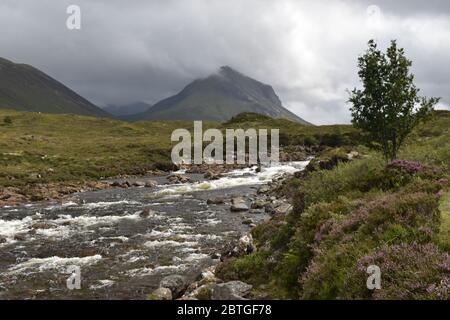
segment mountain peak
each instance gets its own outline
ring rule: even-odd
[[[235,70],[229,66],[220,66],[218,72],[206,78],[195,80],[186,86],[182,91],[175,95],[157,103],[145,112],[130,118],[135,119],[168,120],[204,120],[227,121],[234,116],[243,112],[250,112],[257,113],[275,118],[286,118],[307,125],[308,123],[282,106],[282,103],[271,86],[260,82],[245,75]]]

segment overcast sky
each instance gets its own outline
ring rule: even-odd
[[[359,86],[356,67],[358,55],[364,51],[368,40],[374,37],[384,49],[391,39],[397,39],[412,61],[417,84],[423,95],[443,97],[439,108],[450,109],[450,1],[413,0],[409,1],[366,1],[232,0],[38,0],[0,0],[0,56],[18,62],[30,64],[42,70],[98,105],[127,103],[137,101],[152,103],[176,93],[193,79],[206,76],[226,64],[245,74],[273,86],[285,106],[303,118],[316,124],[345,123],[349,121],[346,89]],[[67,30],[66,25],[66,9],[71,3],[81,7],[81,30]]]

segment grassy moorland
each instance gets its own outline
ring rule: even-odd
[[[170,168],[170,151],[171,147],[170,134],[176,128],[191,128],[193,123],[176,121],[166,122],[146,122],[128,123],[106,118],[99,118],[71,115],[58,115],[0,110],[0,186],[18,186],[35,183],[92,179],[96,179],[124,174],[144,174],[149,170]]]
[[[283,194],[290,194],[293,204],[293,210],[285,216],[275,216],[269,221],[256,227],[252,232],[258,248],[257,252],[243,257],[226,260],[217,268],[216,275],[225,280],[237,279],[253,284],[255,297],[309,299],[449,299],[450,202],[449,188],[450,170],[450,112],[439,111],[434,114],[433,119],[417,128],[400,151],[399,160],[386,165],[380,154],[370,151],[363,147],[355,146],[363,156],[350,162],[336,162],[333,168],[320,169],[316,164],[323,158],[328,162],[331,154],[337,159],[342,151],[338,149],[323,151],[305,173],[287,181],[281,190]],[[379,266],[382,273],[381,290],[370,291],[366,287],[366,267],[373,264]]]
[[[21,186],[28,184],[67,181],[92,180],[124,174],[144,174],[150,170],[166,170],[174,168],[169,157],[172,146],[170,139],[171,132],[178,128],[185,128],[192,131],[193,122],[185,121],[144,121],[131,123],[105,118],[99,118],[71,115],[58,115],[28,112],[21,112],[0,109],[0,186]],[[251,127],[262,128],[280,128],[280,145],[326,145],[333,146],[348,143],[356,131],[349,126],[324,126],[318,127],[304,126],[288,120],[277,120],[253,114],[242,114],[226,124],[203,122],[204,131],[208,127],[225,128]]]

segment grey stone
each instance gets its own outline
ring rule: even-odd
[[[170,289],[168,288],[161,287],[157,289],[153,291],[153,292],[151,295],[151,299],[154,300],[172,300],[172,293]]]
[[[160,281],[160,288],[167,288],[171,291],[173,299],[174,298],[178,298],[183,292],[187,287],[187,283],[186,278],[180,275],[171,275],[164,278]]]
[[[243,282],[239,281],[232,281],[224,283],[217,284],[212,287],[212,294],[211,296],[212,300],[244,300],[244,297],[252,290],[252,286]]]

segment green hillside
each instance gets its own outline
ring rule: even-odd
[[[188,85],[178,94],[163,100],[155,104],[146,112],[130,117],[130,119],[138,120],[142,119],[171,120],[203,120],[226,121],[238,114],[244,112],[252,112],[276,118],[286,118],[306,125],[310,124],[294,114],[282,106],[281,102],[271,86],[262,83],[246,76],[236,71],[229,67],[221,67],[219,72],[203,79],[199,79],[194,81]]]
[[[5,59],[0,58],[0,108],[13,109],[23,111],[30,111],[63,114],[74,114],[107,117],[111,115],[97,107],[62,84],[39,70],[31,66],[23,64],[17,64]]]

